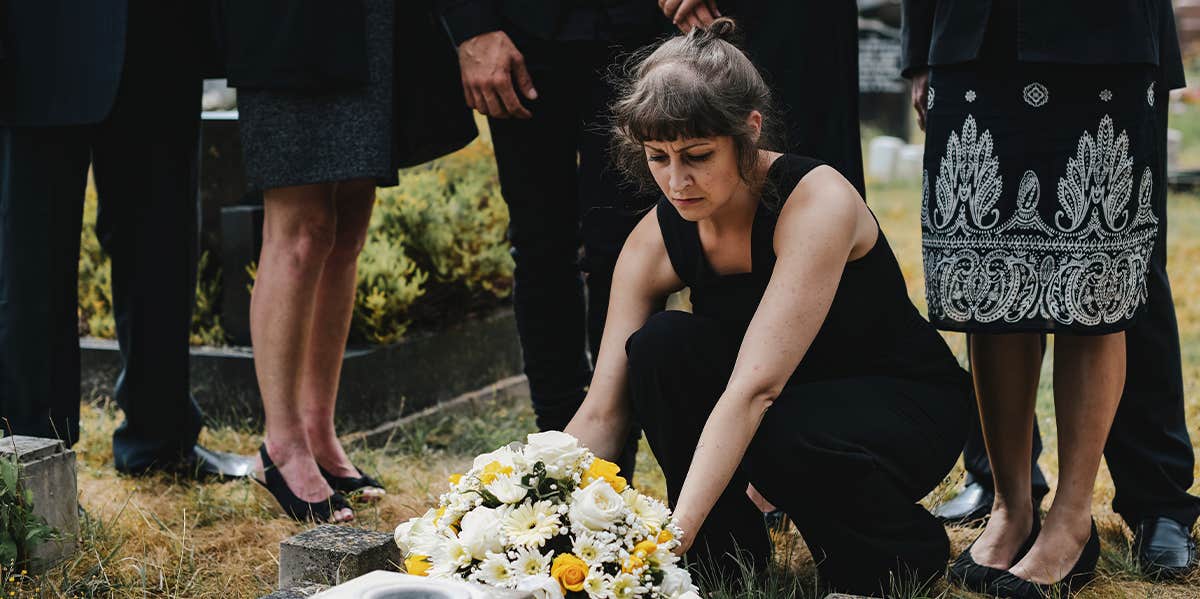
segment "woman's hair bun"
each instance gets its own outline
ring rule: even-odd
[[[709,35],[714,38],[723,40],[728,42],[732,42],[737,32],[737,26],[734,20],[728,17],[721,17],[714,20],[707,28]]]

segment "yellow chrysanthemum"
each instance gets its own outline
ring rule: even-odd
[[[414,554],[406,558],[404,562],[407,573],[416,576],[426,576],[431,566],[428,556]]]
[[[674,539],[673,534],[669,530],[663,529],[659,534],[656,541],[660,544],[669,542]]]
[[[644,558],[654,553],[658,548],[656,543],[648,539],[637,544],[634,548],[633,555]]]
[[[625,562],[621,570],[626,573],[632,573],[645,566],[645,560],[642,558],[632,554]]]
[[[448,480],[451,485],[457,485],[461,480],[463,475],[456,473],[452,474],[448,477]]]
[[[493,461],[485,465],[479,476],[479,481],[485,485],[492,483],[499,475],[507,475],[512,474],[513,470],[512,466],[505,466],[497,461]]]
[[[551,569],[551,576],[561,584],[564,593],[568,591],[581,591],[588,574],[588,566],[584,561],[572,554],[559,554],[554,558]]]
[[[620,468],[617,464],[595,457],[583,478],[583,486],[586,486],[595,480],[606,480],[612,488],[619,493],[625,490],[627,483],[625,479],[619,475]]]

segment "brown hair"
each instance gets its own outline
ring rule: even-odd
[[[643,144],[647,141],[672,141],[684,138],[728,136],[733,139],[740,177],[749,185],[758,186],[755,176],[759,150],[779,148],[772,118],[772,98],[769,88],[753,62],[731,41],[736,31],[734,20],[722,17],[705,28],[696,27],[685,35],[672,37],[658,44],[641,49],[628,58],[614,75],[618,98],[611,106],[613,126],[611,155],[616,166],[629,179],[640,184],[643,191],[657,190],[647,164]],[[755,109],[764,115],[762,132],[756,137],[746,118]]]

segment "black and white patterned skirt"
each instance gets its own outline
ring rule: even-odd
[[[1146,273],[1164,202],[1154,201],[1164,174],[1160,127],[1156,126],[1155,111],[1165,110],[1150,65],[1111,66],[977,63],[933,68],[930,81],[922,206],[922,243],[929,318],[938,328],[979,333],[1032,332],[1108,333],[1126,329],[1146,303]]]

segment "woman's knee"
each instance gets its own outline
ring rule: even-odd
[[[630,368],[639,369],[651,368],[656,369],[671,363],[678,363],[681,359],[681,348],[689,347],[694,339],[696,330],[702,326],[699,318],[689,313],[673,310],[655,313],[636,331],[626,341],[626,352]]]

